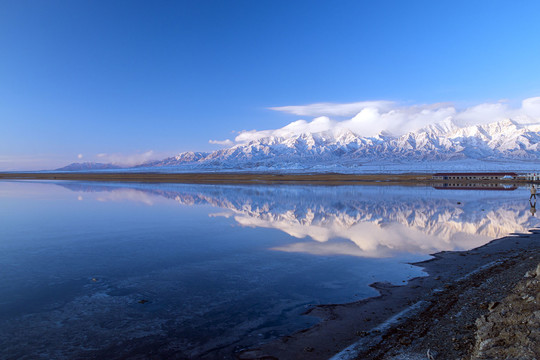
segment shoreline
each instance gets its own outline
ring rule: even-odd
[[[494,240],[483,246],[466,251],[434,253],[432,259],[413,264],[423,268],[429,276],[416,278],[401,286],[384,283],[371,284],[381,295],[346,304],[333,304],[316,306],[308,310],[306,314],[319,317],[321,322],[310,328],[236,354],[237,359],[244,360],[267,359],[290,359],[294,358],[343,360],[356,359],[425,359],[428,349],[433,359],[469,359],[474,346],[477,320],[489,313],[491,304],[499,303],[508,296],[527,271],[535,268],[540,261],[540,230],[534,229],[527,234],[514,234]]]
[[[101,173],[93,172],[75,172],[71,173],[55,172],[26,172],[10,173],[2,172],[0,176],[0,180],[53,180],[86,181],[125,182],[160,183],[222,184],[255,184],[262,185],[266,184],[317,185],[387,185],[420,186],[436,186],[450,183],[470,186],[475,185],[495,184],[511,186],[517,186],[527,184],[540,183],[539,181],[520,179],[488,180],[444,180],[432,179],[432,174],[427,173],[379,174],[354,174],[332,173],[287,174],[277,173],[235,173],[225,172],[203,173],[136,173],[114,172]]]

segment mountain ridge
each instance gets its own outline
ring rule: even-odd
[[[511,119],[507,119],[486,124],[459,127],[450,119],[398,136],[383,132],[371,137],[362,137],[345,128],[312,133],[287,134],[280,136],[268,136],[211,152],[184,152],[175,156],[138,165],[131,168],[161,168],[218,169],[285,169],[289,168],[308,169],[340,166],[352,168],[379,161],[398,162],[420,161],[425,162],[435,162],[461,160],[502,161],[528,161],[540,159],[540,125],[521,124]]]

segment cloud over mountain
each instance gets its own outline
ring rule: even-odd
[[[160,157],[160,155],[155,153],[153,150],[151,150],[141,153],[124,154],[118,153],[109,154],[107,153],[101,153],[96,155],[99,160],[105,162],[121,166],[133,166],[150,161],[150,160],[155,159]]]
[[[286,137],[310,133],[329,131],[336,132],[348,130],[359,136],[366,137],[375,136],[382,132],[386,132],[395,136],[399,136],[418,129],[447,120],[451,120],[458,126],[467,126],[488,124],[510,118],[519,123],[540,124],[540,97],[524,99],[518,107],[512,107],[507,102],[484,103],[461,109],[449,103],[441,103],[418,105],[401,105],[395,102],[387,101],[372,101],[342,104],[330,103],[318,103],[309,105],[274,107],[270,109],[302,116],[316,117],[311,120],[297,120],[281,128],[275,129],[242,131],[235,139],[235,143],[245,143],[267,137]],[[335,120],[331,117],[343,117],[351,116],[344,120]]]
[[[395,104],[393,101],[386,101],[368,101],[349,103],[318,103],[306,105],[292,106],[270,107],[269,109],[288,113],[301,116],[311,116],[315,117],[322,116],[352,116],[367,108],[377,108],[382,110],[394,108]]]

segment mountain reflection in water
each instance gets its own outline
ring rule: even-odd
[[[338,254],[365,257],[390,257],[401,253],[430,254],[440,251],[472,249],[492,240],[516,232],[525,232],[530,228],[539,226],[540,222],[531,211],[526,188],[510,192],[457,190],[445,191],[429,188],[377,186],[247,186],[225,185],[143,184],[101,184],[77,182],[58,184],[77,192],[100,192],[98,199],[102,201],[126,200],[143,202],[150,205],[154,196],[167,198],[188,206],[209,205],[223,210],[210,215],[217,217],[232,217],[238,225],[245,227],[277,229],[299,239],[307,238],[313,241],[301,241],[273,248],[278,251],[328,255]]]

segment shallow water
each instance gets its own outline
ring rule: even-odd
[[[343,186],[250,186],[65,182],[13,182],[0,182],[0,348],[0,358],[122,358],[144,354],[159,354],[164,357],[189,358],[229,358],[234,350],[302,329],[315,323],[317,319],[300,314],[316,304],[349,302],[378,294],[368,285],[377,280],[400,284],[423,274],[422,269],[407,263],[423,260],[438,251],[471,249],[513,232],[523,232],[540,224],[529,204],[527,188],[506,191],[439,190],[425,187]]]

